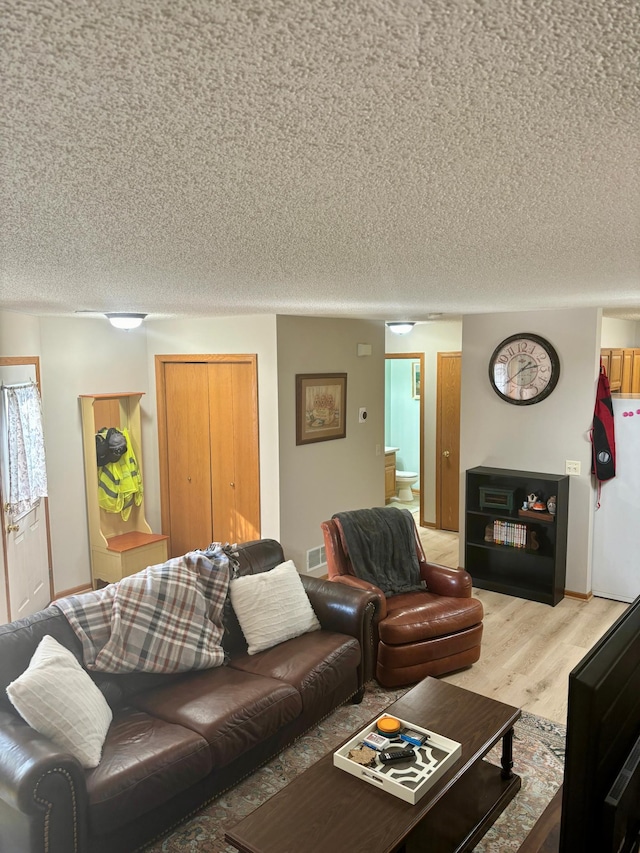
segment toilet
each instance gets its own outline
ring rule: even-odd
[[[410,503],[414,498],[412,490],[413,484],[417,481],[419,476],[418,473],[409,471],[400,471],[396,470],[396,485],[398,489],[398,501]]]

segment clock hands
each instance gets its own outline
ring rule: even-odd
[[[522,373],[526,370],[537,369],[537,365],[533,362],[529,361],[522,367],[512,375],[509,377],[510,381],[514,381],[518,375]]]

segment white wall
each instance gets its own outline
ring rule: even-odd
[[[462,347],[462,320],[439,320],[433,322],[417,324],[408,335],[399,336],[386,330],[385,339],[386,353],[424,352],[424,375],[421,382],[424,399],[424,470],[420,488],[424,493],[424,520],[434,525],[436,517],[436,426],[437,356],[438,352],[459,352]]]
[[[143,442],[146,458],[152,458],[155,463],[146,476],[148,486],[145,496],[147,519],[154,530],[160,530],[161,514],[159,490],[158,446],[156,400],[155,356],[161,354],[212,354],[227,353],[257,354],[260,462],[261,533],[263,537],[280,539],[279,488],[278,433],[279,429],[276,340],[276,323],[274,315],[146,321],[149,397],[148,401],[149,417],[143,421]]]
[[[145,394],[141,403],[144,422],[154,413],[149,409],[146,352],[146,333],[144,327],[129,331],[114,329],[104,318],[84,317],[40,317],[42,349],[41,370],[49,488],[49,501],[55,593],[91,583],[90,559],[85,490],[81,416],[79,395],[100,393],[141,392]],[[143,481],[146,489],[148,472],[153,465],[143,441],[142,454]]]
[[[620,319],[602,317],[601,346],[604,348],[630,348],[640,346],[640,322]]]
[[[277,320],[279,417],[280,423],[280,484],[281,540],[286,556],[294,560],[298,569],[304,573],[307,566],[307,551],[323,544],[320,523],[339,511],[384,505],[384,328],[382,322],[340,319],[279,316]],[[345,438],[296,446],[295,378],[297,373],[336,373],[347,372],[347,414]],[[357,343],[369,343],[372,347],[372,356],[357,357]],[[363,423],[358,423],[358,409],[363,406],[368,408],[368,419]]]
[[[596,308],[565,311],[514,313],[467,316],[463,317],[461,439],[461,535],[460,564],[464,566],[464,471],[480,465],[545,473],[564,474],[566,459],[581,462],[581,474],[570,479],[568,545],[566,588],[579,594],[591,591],[591,552],[594,492],[590,474],[591,448],[589,433],[593,416],[599,360],[601,314]],[[520,331],[535,333],[548,339],[559,353],[561,368],[558,384],[550,396],[538,404],[527,406],[510,405],[499,398],[489,384],[488,365],[491,354],[501,340]]]

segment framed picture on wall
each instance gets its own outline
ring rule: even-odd
[[[296,374],[296,445],[343,438],[346,436],[346,405],[347,373],[334,373],[330,374]]]
[[[412,398],[418,400],[420,399],[421,389],[421,385],[420,362],[415,360],[412,364]]]

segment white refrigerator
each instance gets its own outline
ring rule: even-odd
[[[592,589],[594,595],[626,602],[630,602],[640,595],[640,397],[612,397],[614,417],[616,456],[616,477],[601,484],[600,508],[595,511],[594,522],[592,564]]]

